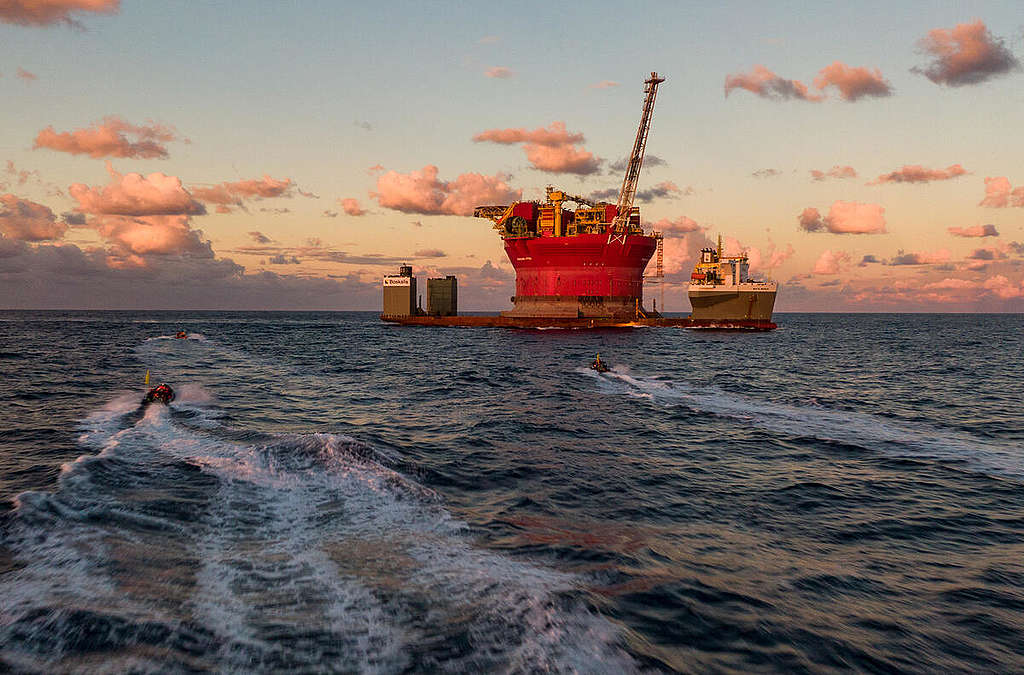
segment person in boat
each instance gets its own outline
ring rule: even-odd
[[[598,352],[595,359],[592,363],[590,367],[596,371],[600,373],[608,372],[609,368],[605,363],[601,361],[599,353]]]
[[[167,384],[162,383],[155,387],[149,390],[141,403],[145,405],[155,402],[159,402],[167,405],[174,400],[175,396],[173,389]]]
[[[184,331],[178,331],[175,336],[176,339],[187,339],[187,333]]]

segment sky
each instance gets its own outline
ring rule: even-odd
[[[662,75],[638,195],[644,226],[665,232],[665,286],[646,289],[670,311],[689,311],[685,287],[698,250],[721,235],[730,254],[746,250],[756,275],[780,281],[776,311],[1024,312],[1024,19],[1019,2],[830,2],[612,3],[319,2],[173,3],[124,0],[0,0],[0,308],[123,309],[380,309],[381,277],[408,261],[419,277],[458,274],[462,310],[506,310],[515,276],[490,221],[471,218],[473,206],[541,198],[547,185],[615,202],[641,113],[644,80],[652,70]]]

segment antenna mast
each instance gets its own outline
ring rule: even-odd
[[[637,188],[638,180],[643,161],[658,85],[666,80],[653,71],[650,78],[645,81],[645,99],[641,119],[632,152],[629,160],[617,203],[617,211],[609,235],[608,244],[617,239],[624,244],[631,212]]]

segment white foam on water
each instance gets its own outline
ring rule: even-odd
[[[609,393],[621,393],[663,406],[685,406],[693,410],[736,419],[753,426],[796,436],[805,436],[852,445],[898,457],[921,458],[961,462],[973,470],[1001,475],[1024,476],[1024,448],[1003,445],[962,432],[895,421],[876,415],[811,406],[798,406],[775,403],[731,393],[712,387],[698,387],[685,383],[632,375],[616,367],[604,376],[593,374],[600,379],[599,386]]]
[[[254,445],[225,440],[175,422],[171,410],[180,404],[200,411],[211,399],[202,389],[183,386],[171,409],[153,404],[129,427],[124,416],[139,407],[135,393],[124,393],[84,420],[82,443],[98,452],[64,466],[57,494],[23,493],[16,504],[17,531],[7,542],[26,566],[0,580],[0,630],[34,607],[98,607],[123,618],[143,617],[172,625],[192,620],[214,634],[220,651],[200,658],[217,670],[277,669],[288,663],[300,669],[316,669],[341,652],[346,667],[364,672],[395,672],[410,667],[418,649],[433,659],[430,645],[457,633],[473,647],[457,657],[442,649],[434,668],[448,670],[631,672],[637,666],[620,646],[624,639],[618,626],[571,599],[580,579],[474,546],[465,524],[450,516],[438,494],[383,465],[372,450],[347,437],[328,434],[276,435]],[[188,463],[215,480],[198,522],[159,521],[118,500],[94,471],[113,458],[142,485],[172,495],[174,486],[159,479],[161,465]],[[171,545],[198,563],[189,587],[170,589],[186,616],[124,591],[122,561],[111,538],[149,552]],[[58,636],[38,635],[52,649],[42,658],[54,668],[62,662]],[[128,574],[145,578],[154,573],[137,560]],[[141,669],[160,668],[159,656]],[[117,513],[115,525],[101,515]]]

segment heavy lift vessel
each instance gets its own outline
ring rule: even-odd
[[[506,253],[516,272],[516,295],[511,299],[515,307],[496,316],[465,316],[381,315],[384,320],[409,325],[488,326],[526,328],[548,326],[595,328],[639,325],[768,329],[776,327],[772,322],[747,319],[709,322],[687,318],[668,318],[643,307],[644,270],[656,250],[661,263],[662,235],[658,232],[645,233],[641,226],[639,208],[633,205],[644,157],[658,86],[666,80],[653,71],[644,83],[645,98],[639,127],[616,203],[598,202],[548,186],[545,201],[521,201],[506,205],[478,206],[473,216],[492,220],[504,243]],[[576,204],[574,209],[564,207],[566,203]],[[663,276],[659,265],[658,276]]]

